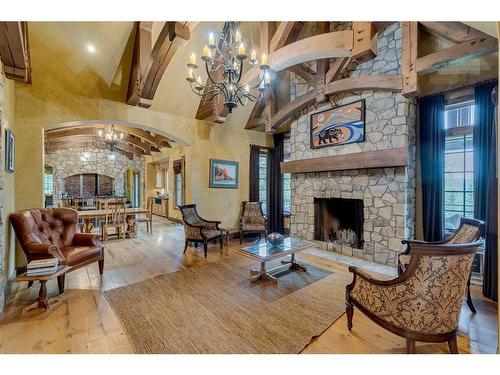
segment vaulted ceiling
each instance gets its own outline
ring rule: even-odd
[[[101,97],[126,103],[134,51],[137,25],[132,22],[29,22],[29,36],[33,87],[92,97]],[[195,118],[200,107],[200,99],[192,93],[185,79],[187,59],[193,51],[199,55],[211,31],[216,35],[222,28],[223,22],[199,22],[192,26],[188,37],[181,40],[182,44],[171,57],[159,82],[150,110],[170,113],[188,118]],[[467,74],[477,74],[498,64],[496,54],[469,61],[465,64],[450,66],[428,75],[425,79],[449,80],[446,75]],[[246,45],[260,50],[261,34],[258,22],[243,22],[241,26]],[[254,109],[261,111],[264,107],[256,108],[250,103],[248,107],[240,108],[227,117],[227,122],[233,126],[245,126]],[[165,22],[151,22],[150,50],[152,49],[164,30]],[[496,37],[495,23],[483,22],[467,23],[478,30]],[[288,67],[304,79],[316,82],[315,69],[309,70],[296,67]],[[300,40],[306,36],[313,22],[308,22],[303,25],[302,35],[295,38]],[[451,44],[441,37],[436,44],[438,49],[446,49]],[[273,25],[286,33],[288,23],[284,23]],[[202,81],[206,80],[206,73],[199,69]],[[343,63],[340,58],[329,61]],[[167,43],[173,36],[168,33]],[[282,108],[287,102],[279,104]],[[186,23],[178,22],[182,27]],[[433,78],[439,75],[444,78]]]

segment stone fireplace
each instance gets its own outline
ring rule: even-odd
[[[401,239],[413,238],[415,219],[415,133],[416,107],[414,99],[408,98],[397,92],[367,90],[360,92],[342,94],[331,98],[331,103],[326,103],[303,114],[291,123],[290,142],[290,163],[310,163],[307,169],[292,171],[291,188],[292,202],[290,224],[291,235],[318,242],[321,248],[379,263],[396,266],[397,254],[402,251]],[[310,114],[352,102],[365,99],[365,142],[312,149],[310,145]],[[378,49],[376,58],[361,64],[351,64],[348,70],[351,77],[367,75],[401,75],[401,26],[395,23],[378,36]],[[291,73],[291,94],[292,100],[311,89],[301,78]],[[390,164],[393,153],[404,154],[404,162]],[[371,153],[380,155],[381,164],[373,163],[365,157]],[[314,169],[318,164],[326,167]]]

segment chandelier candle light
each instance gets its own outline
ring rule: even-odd
[[[201,58],[205,64],[205,68],[208,76],[208,82],[203,86],[200,75],[195,78],[194,72],[198,67],[196,63],[196,56],[194,52],[189,57],[188,69],[186,79],[190,84],[192,91],[197,95],[210,101],[219,95],[223,95],[224,99],[224,104],[227,108],[229,113],[240,104],[244,106],[250,101],[254,102],[260,100],[269,86],[271,81],[267,55],[263,52],[260,67],[261,71],[260,80],[255,87],[250,88],[249,85],[244,85],[240,83],[243,74],[244,66],[244,61],[248,59],[240,31],[238,31],[238,22],[225,22],[223,30],[219,36],[219,41],[216,45],[214,35],[210,34],[208,40],[208,44],[203,48]],[[250,64],[254,66],[258,63],[256,51],[253,49],[250,55]],[[223,69],[222,79],[217,82],[212,74],[220,69]],[[250,90],[259,87],[259,96],[253,95]]]

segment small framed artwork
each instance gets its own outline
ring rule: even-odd
[[[222,160],[210,159],[210,171],[209,188],[224,188],[237,189],[238,185],[239,163],[234,161],[228,161]]]
[[[322,148],[330,146],[343,145],[351,143],[365,142],[365,101],[364,99],[340,106],[310,115],[310,144],[312,149]]]
[[[7,128],[6,127],[5,134],[5,168],[7,172],[12,173],[15,171],[15,136],[11,129]]]

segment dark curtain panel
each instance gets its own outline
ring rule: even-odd
[[[485,222],[485,247],[483,293],[487,297],[497,301],[497,278],[498,274],[497,263],[497,223],[498,217],[496,155],[497,144],[496,123],[496,109],[493,94],[497,81],[475,85],[475,121],[473,133],[474,151],[474,163],[475,217]]]
[[[444,125],[444,116],[445,100],[443,95],[438,95],[421,99],[419,104],[420,110],[420,145],[422,185],[422,203],[423,223],[424,241],[434,241],[441,240],[443,236],[443,215],[444,167],[445,132]]]
[[[270,150],[268,161],[268,176],[269,190],[268,215],[267,219],[268,223],[268,229],[269,233],[276,232],[283,233],[284,229],[283,214],[283,177],[281,173],[281,168],[280,164],[283,160],[284,137],[283,134],[273,134],[274,142],[274,149]]]
[[[249,201],[255,202],[259,201],[259,158],[260,148],[254,145],[250,145],[250,166],[249,177],[250,181],[249,182]]]

